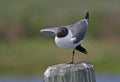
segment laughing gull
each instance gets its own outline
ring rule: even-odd
[[[55,39],[55,42],[58,47],[68,49],[73,49],[72,55],[72,59],[71,63],[73,63],[74,59],[75,50],[79,51],[85,54],[86,54],[88,53],[85,48],[82,48],[84,47],[80,44],[82,43],[86,33],[89,21],[89,12],[86,12],[85,18],[81,20],[80,20],[77,22],[76,23],[65,26],[54,27],[50,28],[42,29],[39,31],[46,35],[50,37]]]

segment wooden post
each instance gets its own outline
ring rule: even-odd
[[[92,64],[88,62],[76,62],[78,63],[68,64],[65,63],[51,66],[48,67],[44,74],[44,82],[96,82],[95,78],[95,74],[94,69]]]

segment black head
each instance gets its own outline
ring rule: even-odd
[[[57,30],[56,36],[60,38],[65,37],[68,33],[68,29],[64,27],[59,27]]]

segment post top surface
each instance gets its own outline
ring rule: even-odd
[[[48,67],[44,74],[44,75],[49,77],[51,75],[55,75],[59,73],[59,74],[63,74],[68,71],[74,71],[87,69],[92,68],[94,69],[92,64],[90,62],[86,62],[84,61],[82,62],[75,62],[71,64],[65,63],[55,65],[51,66]]]

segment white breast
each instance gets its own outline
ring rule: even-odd
[[[75,48],[75,44],[74,46],[73,41],[71,41],[72,35],[71,31],[69,29],[68,35],[64,37],[60,38],[59,39],[56,35],[55,40],[55,42],[58,47],[62,48],[71,49]]]

